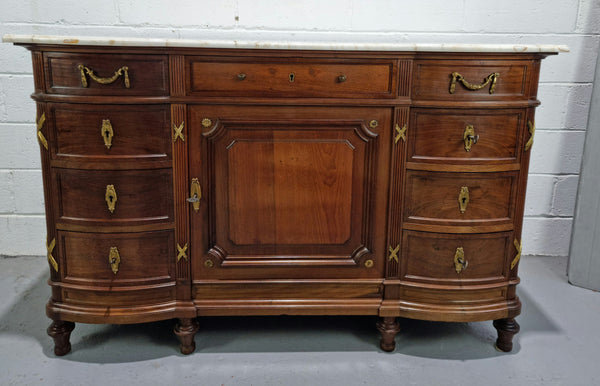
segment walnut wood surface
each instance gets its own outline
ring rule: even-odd
[[[360,52],[27,45],[32,50],[37,118],[47,118],[39,130],[50,146],[40,145],[46,205],[48,244],[57,239],[50,253],[57,262],[57,270],[51,267],[52,296],[45,311],[55,321],[47,331],[54,339],[57,356],[70,351],[69,335],[74,323],[135,323],[172,318],[180,319],[175,328],[184,355],[195,351],[196,315],[263,315],[296,314],[380,315],[381,348],[393,351],[398,316],[441,321],[495,320],[500,350],[510,351],[521,305],[516,293],[517,269],[509,266],[517,253],[514,241],[520,241],[529,157],[527,121],[533,121],[541,54],[509,53]],[[472,91],[457,81],[453,94],[449,90],[453,71],[477,85],[492,73],[499,73],[493,94],[488,86]],[[86,74],[87,88],[82,82],[79,64],[89,67],[99,77],[107,78],[127,65],[130,88],[122,75],[109,85],[99,83]],[[108,184],[115,185],[118,197],[115,212],[109,213],[104,195]],[[110,149],[106,147],[99,128],[109,118],[115,133]],[[201,186],[198,212],[187,200],[194,177]],[[479,138],[468,153],[464,147],[464,129],[471,124]],[[108,258],[110,247],[118,247],[121,259],[117,274],[112,272]],[[469,187],[470,200],[464,213],[459,212],[458,195],[462,186]],[[469,266],[457,274],[453,256],[461,246]],[[406,125],[404,137],[397,132]]]

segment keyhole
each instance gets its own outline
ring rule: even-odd
[[[111,194],[109,197],[109,201],[112,203],[114,198]]]
[[[289,82],[294,82],[295,78],[295,74],[294,73],[290,73],[289,76]]]
[[[109,138],[109,134],[110,134],[108,130],[107,129],[104,133],[106,138],[108,139]]]
[[[111,264],[115,264],[116,262],[116,258],[114,258],[111,260]]]
[[[466,199],[464,196],[462,199],[462,203],[465,204],[466,203]]]

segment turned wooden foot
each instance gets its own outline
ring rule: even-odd
[[[377,328],[381,334],[380,346],[382,350],[389,352],[393,351],[395,347],[395,338],[396,334],[400,331],[400,327],[395,317],[384,317],[376,324]]]
[[[48,335],[53,338],[54,342],[54,352],[56,356],[63,356],[71,351],[70,336],[71,333],[75,327],[75,323],[71,322],[58,320],[54,320],[48,328],[47,331]]]
[[[519,332],[520,328],[519,324],[515,320],[514,318],[507,318],[505,319],[499,319],[494,321],[493,324],[496,329],[498,333],[498,337],[495,346],[499,351],[506,352],[510,352],[513,347],[512,339],[513,341],[513,336]]]
[[[195,351],[195,347],[194,336],[198,329],[198,322],[194,319],[186,318],[182,318],[178,320],[174,329],[174,332],[177,336],[180,342],[180,350],[182,354],[186,355],[190,354]]]

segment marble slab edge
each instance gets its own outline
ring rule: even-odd
[[[49,44],[89,46],[131,46],[164,47],[194,47],[217,48],[287,49],[312,50],[370,51],[447,52],[510,52],[549,53],[570,52],[567,45],[506,44],[466,44],[448,43],[444,44],[424,43],[401,43],[369,42],[353,43],[355,42],[307,41],[267,41],[233,40],[174,39],[136,38],[102,37],[50,36],[46,35],[17,35],[7,34],[2,37],[2,42],[28,44]]]

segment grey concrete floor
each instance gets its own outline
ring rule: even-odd
[[[528,385],[600,385],[600,293],[572,286],[566,281],[566,258],[544,257],[523,257],[520,269],[521,282],[518,292],[523,304],[522,315],[518,318],[522,332],[515,337],[515,347],[512,353],[498,353],[493,346],[496,334],[491,322],[471,323],[439,323],[400,319],[402,330],[396,339],[396,352],[384,353],[378,347],[378,334],[374,326],[377,317],[218,317],[201,319],[201,328],[196,337],[197,351],[188,357],[179,354],[177,340],[172,333],[173,321],[131,325],[95,325],[77,324],[71,338],[73,352],[60,358],[54,356],[52,341],[44,332],[50,321],[45,317],[44,306],[49,296],[47,265],[44,257],[20,257],[16,258],[0,258],[0,293],[4,300],[0,305],[0,385],[321,385]]]

